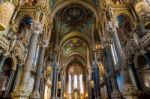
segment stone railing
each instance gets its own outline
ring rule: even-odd
[[[141,39],[140,41],[140,45],[144,48],[147,47],[150,43],[150,33],[146,33]]]
[[[9,49],[10,42],[8,41],[6,37],[2,34],[0,34],[0,47],[2,48],[6,51],[10,50]]]
[[[17,42],[15,46],[14,51],[15,56],[22,60],[25,59],[26,59],[26,53],[24,45],[20,42]]]

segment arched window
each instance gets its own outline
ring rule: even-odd
[[[83,74],[77,75],[73,75],[69,74],[68,79],[68,93],[71,94],[72,94],[73,90],[79,90],[80,94],[83,94],[84,92],[83,79]]]
[[[23,18],[22,19],[19,24],[18,29],[19,27],[17,34],[18,39],[20,39],[24,41],[24,43],[26,43],[27,44],[31,36],[30,29],[31,29],[32,17],[28,16],[26,16]]]
[[[66,70],[67,72],[66,71],[67,79],[67,92],[68,96],[71,96],[76,93],[77,90],[78,94],[79,95],[84,95],[84,83],[85,81],[84,76],[85,76],[84,72],[84,68],[81,63],[75,62],[72,63],[68,66]]]
[[[130,18],[126,15],[121,15],[117,16],[118,26],[119,24],[119,26],[117,30],[118,31],[118,35],[122,44],[126,43],[128,40],[128,39],[132,37],[131,28],[131,22]]]

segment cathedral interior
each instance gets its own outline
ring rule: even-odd
[[[150,99],[150,0],[0,0],[0,99]]]

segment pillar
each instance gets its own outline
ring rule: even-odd
[[[100,91],[99,77],[99,70],[97,64],[94,64],[93,71],[93,77],[94,83],[95,95],[96,99],[100,99],[101,97],[101,91],[100,93],[101,89]]]
[[[36,73],[35,80],[32,92],[30,96],[30,99],[41,99],[40,93],[39,90],[40,85],[40,81],[42,77],[43,73],[42,74],[43,69],[44,65],[43,67],[44,61],[45,50],[47,45],[46,44],[42,44],[40,48],[39,57],[38,64],[37,65],[37,69]]]
[[[118,87],[117,80],[114,67],[113,61],[112,57],[113,58],[112,54],[110,53],[112,53],[111,50],[111,45],[110,47],[109,41],[107,42],[108,44],[105,45],[105,53],[106,57],[105,55],[106,59],[106,63],[107,61],[106,65],[108,65],[106,67],[109,72],[108,71],[109,78],[107,78],[111,80],[112,88],[111,98],[114,99],[122,99],[122,95]]]
[[[91,79],[88,75],[86,78],[87,85],[86,83],[87,95],[88,98],[86,99],[92,99],[91,94],[91,86],[90,81]]]
[[[10,75],[9,79],[6,90],[4,96],[5,97],[9,96],[11,85],[12,87],[13,77],[14,79],[15,70],[12,70]]]
[[[21,73],[20,72],[22,71],[23,65],[21,64],[17,66],[17,70],[15,72],[13,82],[11,89],[11,92],[13,92],[17,87],[19,81],[19,77]]]
[[[54,67],[53,77],[52,90],[53,88],[52,93],[52,99],[55,99],[57,94],[56,95],[57,89],[57,84],[58,72],[58,67]]]
[[[33,33],[31,37],[29,48],[27,58],[25,63],[23,72],[22,76],[21,81],[18,88],[17,89],[14,93],[13,98],[16,99],[27,99],[29,95],[29,91],[28,93],[29,89],[27,88],[27,84],[26,86],[29,76],[30,78],[30,72],[32,68],[33,63],[36,50],[37,46],[38,38],[39,35],[42,31],[42,27],[40,23],[36,21],[34,21],[31,26],[31,30],[32,30],[31,32]]]
[[[62,75],[61,80],[61,99],[64,99],[65,87],[65,83],[66,85],[65,81],[65,77],[66,76]]]
[[[109,29],[110,31],[108,32],[111,32],[113,37],[114,42],[116,46],[116,50],[117,48],[119,55],[118,53],[120,60],[120,64],[121,62],[120,66],[121,64],[122,68],[121,72],[124,77],[124,84],[125,84],[124,88],[123,97],[127,99],[137,99],[137,96],[136,91],[135,91],[133,86],[129,75],[129,71],[127,63],[127,59],[126,58],[123,50],[121,46],[119,38],[117,32],[115,24],[117,23],[113,22],[109,22]]]

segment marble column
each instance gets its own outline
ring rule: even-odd
[[[113,37],[114,42],[116,46],[116,50],[117,48],[119,55],[118,53],[120,60],[120,64],[121,62],[120,66],[121,64],[122,68],[121,72],[124,77],[124,84],[125,84],[124,88],[123,97],[127,99],[137,99],[137,96],[136,91],[135,91],[130,78],[129,74],[129,70],[126,57],[125,56],[124,52],[120,43],[119,37],[118,36],[116,27],[118,27],[114,25],[117,23],[113,22],[111,22],[109,23],[110,29],[109,27],[110,31],[108,32],[111,32]]]
[[[26,61],[24,67],[23,73],[22,76],[21,81],[18,88],[17,89],[14,93],[13,96],[14,99],[27,99],[30,93],[29,92],[29,88],[27,86],[28,79],[30,76],[30,72],[32,68],[35,55],[37,46],[38,38],[39,34],[42,33],[42,26],[39,22],[35,21],[34,20],[31,26],[31,30],[32,30],[31,32],[33,33],[30,39],[31,39],[30,42],[29,49]]]
[[[65,85],[65,79],[64,75],[62,75],[61,80],[61,99],[64,99]]]
[[[108,71],[109,69],[109,74],[112,86],[112,91],[111,95],[112,99],[122,99],[122,95],[118,87],[117,80],[114,67],[113,61],[112,57],[113,59],[113,57],[111,53],[111,48],[109,44],[108,43],[105,47],[105,54],[107,65],[106,63],[107,67]]]
[[[59,76],[60,71],[58,70],[57,69],[57,73],[56,86],[56,97],[54,98],[58,98],[58,88]]]
[[[22,63],[21,65],[19,65],[17,66],[17,70],[15,72],[13,82],[11,89],[11,92],[13,92],[17,87],[19,80],[20,73],[23,67]]]
[[[35,80],[32,92],[30,96],[30,99],[41,99],[39,89],[40,85],[40,81],[42,77],[43,73],[42,74],[43,68],[44,58],[46,46],[48,46],[46,44],[42,44],[40,48],[39,57],[38,64],[37,65],[37,69],[36,73]]]
[[[12,70],[7,84],[6,90],[4,96],[5,97],[9,96],[10,92],[10,88],[11,88],[14,76],[15,72],[15,70]]]
[[[87,76],[86,79],[87,84],[86,85],[86,89],[88,90],[87,92],[88,96],[87,94],[88,98],[86,99],[91,99],[92,98],[91,95],[91,86],[90,81],[90,77]]]
[[[53,77],[53,81],[52,88],[53,86],[52,90],[53,88],[52,93],[52,99],[55,99],[56,98],[57,86],[57,82],[58,74],[57,76],[58,72],[58,67],[55,67],[54,70],[53,74],[54,72]]]

